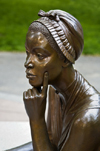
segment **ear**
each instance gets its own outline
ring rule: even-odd
[[[65,60],[62,60],[62,67],[65,68],[69,66],[70,64],[70,63],[67,59],[63,59]]]

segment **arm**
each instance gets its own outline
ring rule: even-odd
[[[27,90],[29,91],[24,92],[23,96],[25,105],[26,111],[28,115],[30,120],[30,124],[32,137],[33,147],[35,151],[56,151],[52,145],[49,139],[49,138],[46,125],[44,115],[45,115],[46,99],[47,90],[48,82],[48,75],[49,74],[45,73],[44,78],[43,88],[41,93],[39,93],[39,91],[35,88]]]
[[[33,146],[35,151],[56,151],[52,145],[50,141],[48,136],[47,129],[44,118],[43,120],[39,121],[40,122],[35,123],[31,120],[30,119],[31,132],[32,136]]]

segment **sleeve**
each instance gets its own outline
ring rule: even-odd
[[[49,91],[48,106],[48,111],[47,122],[47,126],[49,137],[53,145],[54,143],[57,147],[58,146],[58,142],[61,136],[62,127],[62,123],[61,110],[60,98],[58,94],[55,92],[54,88],[50,86]]]

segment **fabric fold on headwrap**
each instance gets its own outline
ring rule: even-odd
[[[64,11],[58,10],[51,10],[47,12],[45,12],[42,10],[40,10],[38,14],[41,18],[40,18],[34,22],[39,22],[45,26],[51,34],[56,43],[63,54],[72,64],[76,62],[74,61],[77,60],[82,52],[84,43],[83,36],[83,31],[81,25],[77,19],[70,14]]]
[[[42,10],[40,10],[38,14],[38,16],[42,17],[46,17],[56,20],[58,22],[60,20],[58,15],[56,13],[52,12],[53,13],[45,12]]]

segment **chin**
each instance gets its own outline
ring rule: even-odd
[[[37,82],[36,81],[34,82],[31,80],[29,80],[29,84],[33,87],[39,87],[43,86],[43,83]]]

